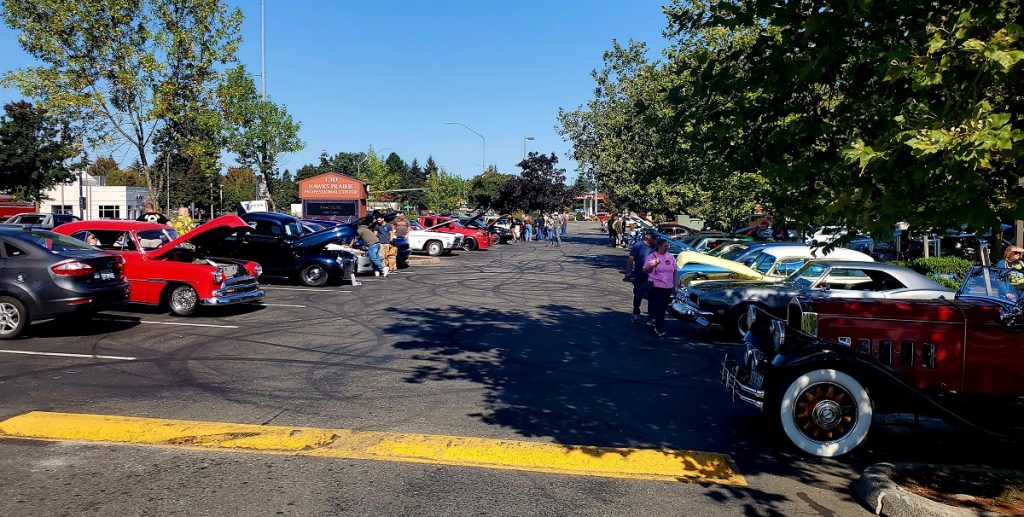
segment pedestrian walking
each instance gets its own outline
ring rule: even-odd
[[[658,337],[664,337],[666,333],[664,328],[665,314],[668,306],[677,288],[676,260],[668,250],[669,246],[668,242],[660,238],[654,246],[654,252],[650,254],[646,261],[643,269],[648,275],[650,284],[649,289],[649,300],[648,304],[649,318],[653,324],[655,332]]]
[[[617,239],[614,227],[615,218],[611,217],[607,220],[606,224],[609,237],[609,245],[615,248]]]
[[[621,245],[624,228],[623,223],[623,217],[615,217],[613,225],[615,235],[615,239],[614,246],[617,247]]]
[[[566,237],[567,233],[567,229],[568,215],[562,211],[558,216],[561,228],[561,237]]]
[[[542,239],[546,239],[546,233],[545,218],[542,212],[534,221],[536,225],[536,240],[539,241]]]
[[[643,270],[648,257],[653,252],[654,236],[652,232],[646,232],[642,239],[631,248],[626,267],[624,280],[629,280],[633,283],[632,323],[640,323],[642,301],[646,296],[649,285],[648,280],[648,274]]]

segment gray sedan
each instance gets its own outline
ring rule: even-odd
[[[849,298],[926,300],[940,297],[953,298],[954,293],[926,277],[908,269],[888,264],[869,262],[815,260],[807,263],[785,280],[778,282],[727,280],[696,282],[681,290],[671,306],[675,315],[692,317],[702,325],[720,324],[730,333],[741,339],[746,330],[745,314],[748,306],[755,305],[775,316],[784,318],[789,302],[796,296]]]

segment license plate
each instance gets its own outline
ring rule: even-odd
[[[111,271],[102,271],[100,274],[101,279],[104,280],[111,280],[115,279],[115,274]]]
[[[756,389],[760,389],[763,384],[763,375],[755,371],[750,371],[750,377],[749,381],[750,383],[750,387]]]
[[[703,326],[709,326],[710,322],[706,319],[703,317],[699,317],[699,315],[696,319],[697,323]]]

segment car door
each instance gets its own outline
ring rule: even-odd
[[[249,222],[252,231],[239,235],[239,258],[254,261],[262,265],[267,274],[279,276],[290,273],[287,269],[291,262],[290,257],[285,247],[285,228],[280,222],[275,220],[256,219]]]

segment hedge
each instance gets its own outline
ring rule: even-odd
[[[973,265],[972,261],[956,257],[932,257],[928,258],[918,258],[907,261],[893,261],[892,264],[908,268],[931,278],[941,285],[954,290],[959,288],[969,268]]]

